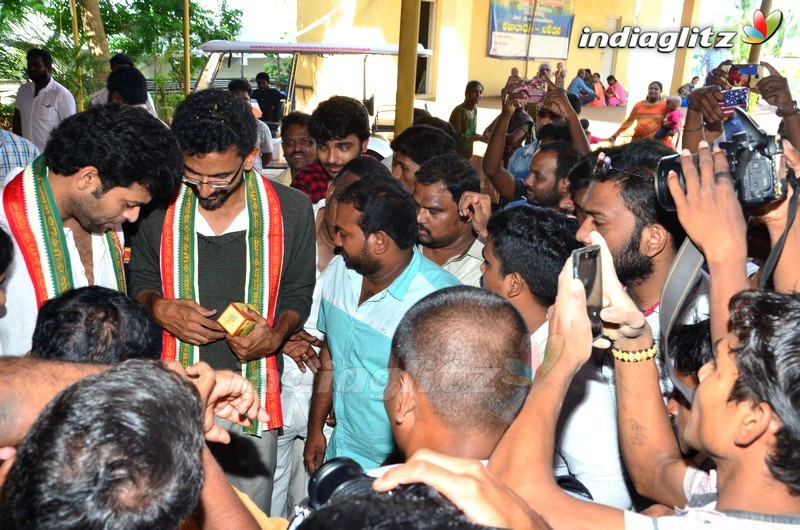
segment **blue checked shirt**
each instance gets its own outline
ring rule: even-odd
[[[38,149],[29,141],[8,131],[0,129],[0,181],[4,184],[6,181],[6,175],[15,168],[23,169],[33,161],[39,154]]]

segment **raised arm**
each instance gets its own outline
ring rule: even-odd
[[[556,85],[546,78],[548,85],[548,90],[541,105],[563,117],[566,121],[568,125],[570,133],[570,139],[582,155],[588,154],[591,150],[590,143],[581,125],[578,115],[570,103],[566,91],[557,87]]]
[[[508,95],[489,139],[482,166],[484,173],[503,199],[509,202],[522,198],[514,195],[516,178],[503,166],[503,157],[507,131],[511,116],[521,104],[518,100]]]
[[[604,506],[579,500],[566,494],[555,482],[552,468],[555,431],[563,400],[571,380],[591,353],[592,342],[584,291],[580,281],[571,279],[572,267],[570,259],[559,277],[558,295],[550,319],[550,335],[547,348],[547,356],[557,358],[549,371],[538,379],[531,389],[521,412],[504,435],[490,459],[489,467],[501,480],[519,495],[554,528],[589,529],[623,527],[623,512]]]
[[[800,111],[797,106],[797,102],[792,98],[787,79],[780,74],[777,70],[768,63],[762,62],[763,67],[768,70],[770,75],[762,78],[757,85],[757,90],[761,95],[764,100],[768,103],[777,107],[777,114],[784,119],[788,139],[796,149],[800,149]]]
[[[692,153],[697,153],[700,142],[705,141],[712,144],[722,133],[725,116],[719,103],[723,100],[723,96],[718,86],[711,85],[694,90],[689,97],[687,113],[683,131],[682,144],[683,149],[687,149]]]
[[[682,190],[674,173],[669,176],[668,185],[676,204],[678,217],[689,238],[705,256],[710,276],[711,333],[713,342],[720,339],[728,333],[728,304],[733,295],[748,288],[746,272],[747,249],[746,236],[746,226],[742,209],[736,197],[726,157],[718,148],[711,152],[707,142],[699,143],[699,171],[687,149],[681,154],[681,165],[687,191]]]

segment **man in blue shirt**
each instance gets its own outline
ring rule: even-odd
[[[341,247],[341,255],[333,259],[325,272],[317,329],[325,333],[325,344],[320,352],[321,368],[315,376],[304,458],[309,471],[314,472],[325,458],[345,456],[355,459],[364,469],[378,468],[395,449],[390,423],[383,406],[383,395],[388,375],[388,363],[394,331],[407,310],[424,296],[441,288],[459,284],[457,279],[420,254],[414,244],[417,238],[416,207],[411,195],[396,179],[356,181],[339,193],[336,215],[334,245]],[[332,406],[337,424],[328,446],[321,430]]]
[[[567,92],[574,94],[579,97],[582,105],[590,104],[595,98],[595,92],[584,80],[584,69],[579,69],[575,78],[568,84]]]

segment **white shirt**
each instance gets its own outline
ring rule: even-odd
[[[257,170],[260,174],[263,169],[261,154],[273,154],[273,141],[270,129],[265,123],[260,120],[256,120],[257,126],[257,135],[256,146],[261,149],[261,153],[255,159],[253,163],[253,168]]]
[[[18,90],[15,107],[19,110],[21,118],[21,128],[22,136],[32,142],[39,150],[43,152],[51,132],[62,120],[76,113],[75,100],[70,92],[63,86],[51,78],[48,84],[35,95],[35,86],[33,82],[24,83]]]
[[[16,240],[14,240],[14,254],[12,262],[7,272],[6,288],[7,302],[5,308],[0,310],[0,356],[21,356],[30,350],[32,338],[38,312],[35,290],[27,270],[26,263]],[[109,252],[104,234],[92,234],[92,242],[94,285],[110,288],[116,290],[118,286],[114,266],[113,255]],[[70,260],[74,288],[84,287],[90,285],[75,242],[72,230],[64,227],[64,232]],[[0,228],[11,234],[4,209],[0,208]],[[123,235],[120,226],[116,231],[122,241]]]
[[[590,492],[595,502],[625,510],[632,506],[631,496],[625,483],[623,462],[620,455],[615,404],[607,382],[601,374],[600,365],[591,357],[574,376],[566,393],[556,428],[555,445],[553,464],[554,476],[574,475]],[[549,322],[545,322],[532,336],[532,340],[544,351],[541,339],[549,331]]]
[[[314,373],[307,367],[305,373],[300,370],[294,359],[283,353],[284,368],[281,380],[281,399],[284,423],[285,426],[293,426],[297,424],[308,424],[308,413],[313,389]],[[304,326],[304,330],[319,339],[324,339],[324,334],[317,329],[317,322],[322,294],[322,286],[324,282],[325,271],[320,272],[317,266],[315,287],[312,297],[312,304],[309,316]],[[314,219],[321,215],[320,210],[325,207],[326,200],[324,198],[313,206]],[[299,404],[299,409],[305,412],[305,418],[294,418],[294,403]],[[314,347],[315,352],[319,353],[319,348]],[[319,257],[317,253],[316,259],[318,264]]]

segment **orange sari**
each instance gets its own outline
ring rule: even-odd
[[[647,138],[652,138],[658,130],[663,125],[663,120],[667,113],[666,106],[666,99],[662,99],[651,104],[645,100],[639,102],[635,104],[626,120],[621,124],[614,136],[618,136],[627,130],[636,122],[631,142]],[[670,136],[666,136],[660,141],[670,147],[674,147]]]

